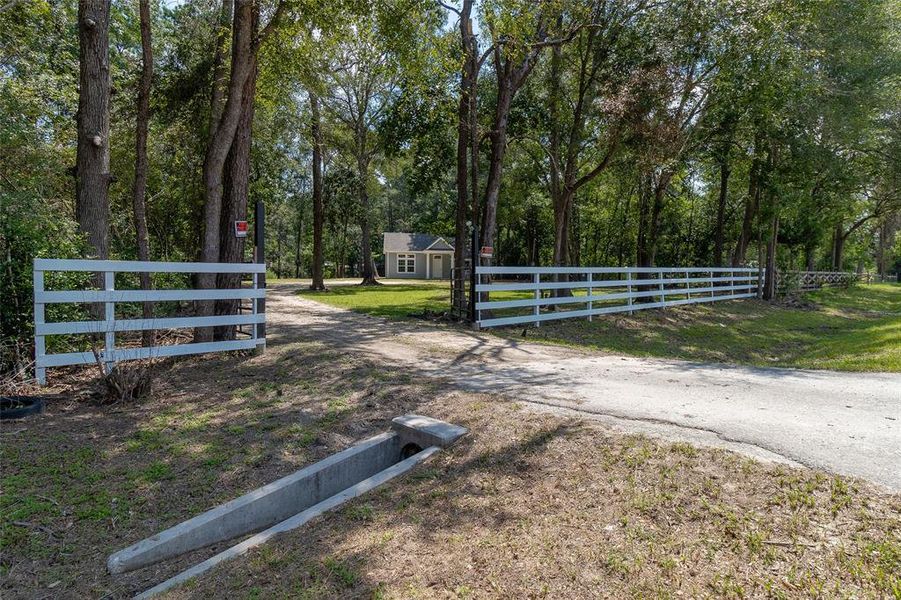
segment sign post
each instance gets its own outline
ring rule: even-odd
[[[476,272],[479,261],[477,252],[479,236],[477,224],[473,223],[472,228],[470,244],[470,278],[469,301],[468,311],[470,323],[476,325],[476,311],[475,307],[477,296],[475,292],[478,279]]]
[[[254,262],[265,265],[265,209],[262,201],[257,201],[255,205],[254,221]],[[263,341],[257,348],[261,350],[265,348],[266,331],[265,316],[264,321],[255,325],[256,338]],[[255,287],[262,289],[266,289],[266,273],[264,272],[255,274]],[[257,313],[265,315],[265,298],[254,299],[257,304]],[[237,227],[239,222],[236,222],[236,236],[238,231]],[[246,221],[245,224],[245,236],[246,234]]]

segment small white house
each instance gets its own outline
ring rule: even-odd
[[[450,279],[454,248],[442,237],[429,234],[384,232],[383,250],[385,261],[385,277],[390,278],[435,279]]]

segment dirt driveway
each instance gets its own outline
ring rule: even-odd
[[[323,340],[338,348],[371,353],[395,369],[406,368],[412,377],[440,378],[449,385],[470,391],[501,393],[540,410],[586,413],[618,429],[731,449],[758,458],[816,467],[840,474],[862,477],[896,491],[901,490],[901,375],[739,367],[617,356],[511,340],[449,326],[390,321],[338,309],[297,296],[297,284],[277,284],[270,288],[268,306],[269,334],[273,342],[293,340]]]

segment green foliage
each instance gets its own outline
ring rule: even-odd
[[[552,172],[577,179],[602,161],[611,146],[613,159],[602,173],[578,188],[569,219],[569,261],[580,264],[633,265],[650,185],[670,173],[656,220],[656,264],[705,265],[713,260],[722,168],[727,168],[722,231],[724,259],[728,260],[741,231],[745,207],[759,190],[746,260],[755,264],[772,216],[780,215],[778,264],[785,268],[876,268],[876,254],[891,272],[901,263],[897,232],[901,222],[901,14],[892,0],[746,0],[682,2],[627,2],[623,0],[484,0],[474,3],[481,65],[477,98],[480,193],[489,169],[487,152],[493,135],[499,70],[538,49],[536,62],[511,106],[498,214],[497,263],[507,264],[551,263],[555,239]],[[250,202],[262,200],[267,206],[267,261],[278,276],[308,276],[312,258],[310,92],[321,102],[326,206],[325,256],[327,276],[356,275],[362,262],[360,188],[368,193],[376,262],[383,231],[415,231],[454,236],[456,195],[454,185],[461,54],[457,15],[431,0],[290,1],[284,19],[260,51],[251,158]],[[73,217],[78,54],[75,4],[38,0],[14,3],[0,12],[0,198],[3,262],[2,371],[20,369],[28,362],[31,330],[31,260],[36,256],[77,257],[85,253]],[[200,251],[201,173],[207,143],[218,2],[150,3],[156,68],[151,95],[147,204],[151,257],[164,260],[194,260]],[[135,91],[140,71],[140,37],[135,4],[116,0],[111,8],[111,249],[114,259],[136,257],[131,211],[134,152]],[[844,240],[842,260],[833,257],[836,238]],[[271,17],[275,2],[262,8],[263,24]]]

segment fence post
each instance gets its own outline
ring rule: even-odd
[[[714,290],[715,284],[716,286],[715,279],[715,272],[711,270],[712,271],[708,271],[708,273],[710,277],[709,285],[710,289],[710,297],[713,298],[715,293]]]
[[[659,282],[659,291],[661,292],[660,297],[660,302],[665,304],[665,295],[663,294],[664,290],[664,284]],[[658,280],[662,280],[664,277],[664,273],[661,269],[658,272]],[[666,309],[665,306],[660,308]]]
[[[470,296],[472,309],[475,321],[474,321],[476,329],[480,328],[481,316],[481,310],[477,308],[479,300],[481,302],[481,295],[479,292],[475,291],[478,285],[481,285],[482,281],[482,274],[478,272],[477,267],[474,265],[471,272],[474,273],[475,281],[475,285],[471,285],[471,292]],[[487,292],[486,294],[486,300],[487,298]]]
[[[593,275],[589,270],[588,274],[588,280],[589,286],[587,289],[589,299],[592,295],[592,289],[591,284],[593,281]],[[589,309],[588,321],[591,322],[592,320],[592,315],[590,311],[593,309],[593,303],[590,299],[588,302],[588,311]]]
[[[472,226],[470,242],[470,284],[467,309],[470,321],[473,327],[479,329],[480,315],[480,311],[475,310],[476,304],[479,299],[476,290],[477,283],[481,284],[481,276],[477,273],[477,268],[479,264],[479,250],[478,246],[479,238],[479,232],[477,224],[473,223]]]
[[[690,276],[689,271],[686,270],[685,273],[686,282],[685,283],[685,287],[686,291],[687,299],[691,299]]]
[[[105,347],[103,356],[104,372],[108,375],[112,370],[114,365],[115,335],[115,303],[111,301],[105,301]],[[104,274],[104,291],[109,292],[114,291],[115,287],[115,272],[107,270]]]
[[[256,289],[266,289],[265,258],[265,207],[263,201],[259,200],[255,204],[254,226],[255,262],[264,265],[264,269],[262,273],[254,273],[254,280]],[[258,342],[256,348],[260,351],[265,350],[266,341],[265,306],[265,298],[255,298],[253,304],[255,314],[264,314],[264,322],[255,324],[255,336]]]
[[[541,298],[541,290],[537,286],[540,285],[540,273],[536,272],[533,278],[533,282],[536,284],[536,288],[534,292],[534,298],[537,303]],[[536,303],[533,309],[534,316],[539,316],[540,312],[540,306]],[[537,327],[540,327],[540,321],[536,320],[533,324]]]
[[[46,353],[45,340],[45,336],[37,332],[45,322],[45,305],[37,300],[38,295],[44,291],[44,272],[36,269],[33,272],[33,287],[35,298],[34,310],[35,330],[35,360],[36,362],[35,375],[38,385],[46,385],[46,368],[41,366],[42,360]]]
[[[632,274],[630,270],[626,271],[627,279],[627,286],[628,298],[627,298],[629,309],[628,314],[632,315],[634,311],[632,309],[633,302],[632,293],[632,286],[631,282],[632,278]]]

